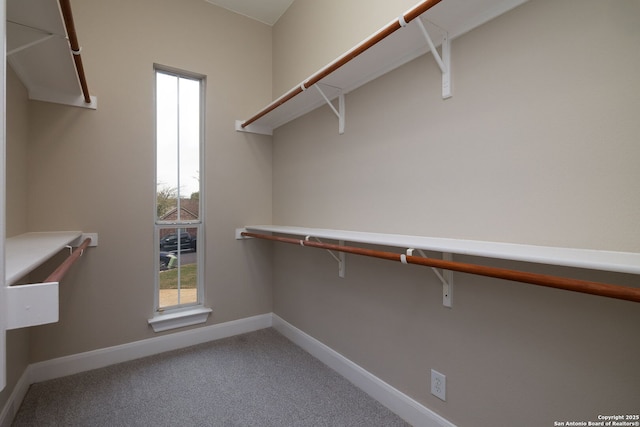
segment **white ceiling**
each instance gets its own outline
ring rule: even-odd
[[[273,26],[282,15],[293,2],[295,0],[206,0],[207,2],[259,21],[267,24]]]

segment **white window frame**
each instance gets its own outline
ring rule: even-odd
[[[205,229],[204,221],[205,201],[205,190],[204,168],[205,146],[204,142],[205,130],[205,110],[206,76],[199,74],[161,65],[155,63],[153,67],[154,97],[154,163],[157,162],[157,110],[156,104],[157,75],[161,73],[183,78],[200,81],[200,88],[199,183],[199,205],[198,220],[160,221],[157,216],[157,195],[154,200],[154,291],[154,316],[147,321],[153,328],[155,332],[207,322],[206,321],[212,309],[204,308],[204,289]],[[197,266],[197,302],[161,308],[159,306],[159,276],[160,262],[159,258],[160,248],[159,230],[168,228],[197,228],[197,248],[196,252]],[[157,194],[157,188],[158,176],[156,163],[154,170],[154,190]],[[180,217],[180,203],[178,198],[177,208],[178,218]]]

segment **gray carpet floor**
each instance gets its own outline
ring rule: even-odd
[[[405,422],[338,374],[271,328],[70,376],[34,384],[30,387],[12,425],[16,427],[27,426],[253,426],[408,426]]]

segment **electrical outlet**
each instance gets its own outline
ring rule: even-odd
[[[439,372],[432,369],[431,372],[431,393],[442,400],[446,402],[446,376]]]

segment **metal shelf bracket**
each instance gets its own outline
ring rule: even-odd
[[[453,291],[453,271],[447,270],[443,270],[441,273],[437,268],[431,267],[433,271],[438,278],[442,282],[443,288],[443,305],[446,307],[452,307]],[[450,253],[443,253],[443,260],[449,261],[453,261],[453,255]],[[415,249],[411,248],[406,250],[406,256],[413,256],[413,252]],[[422,249],[417,249],[418,253],[424,258],[428,258]]]
[[[331,256],[338,264],[338,274],[340,278],[345,278],[346,270],[346,252],[340,252],[336,255],[333,251],[327,249],[327,251]],[[304,241],[309,241],[313,236],[306,236]],[[313,237],[314,240],[319,243],[324,243],[316,237]],[[338,244],[343,247],[345,242],[341,240]]]
[[[448,32],[438,27],[443,34],[443,38],[441,46],[442,57],[438,52],[421,18],[419,16],[415,21],[424,35],[430,50],[442,73],[442,98],[445,99],[452,97],[451,80],[451,72],[450,55],[451,49]]]
[[[337,110],[333,104],[319,86],[320,82],[313,85],[318,91],[335,114],[337,116],[339,123],[339,134],[344,134],[345,126],[345,99],[344,94],[340,88],[335,88],[339,90],[338,101],[338,106]]]

